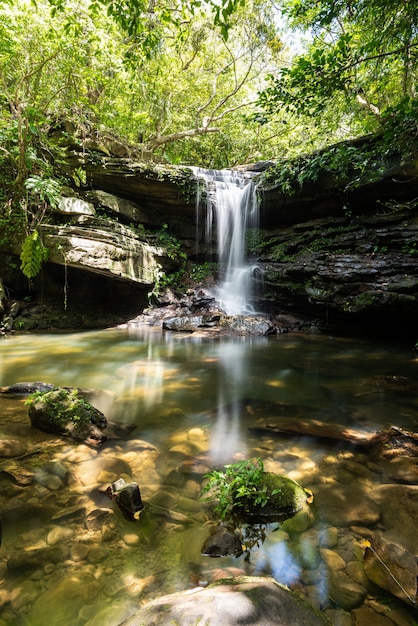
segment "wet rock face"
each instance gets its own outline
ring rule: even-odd
[[[318,315],[329,323],[341,324],[352,323],[388,329],[396,333],[402,332],[398,320],[402,319],[402,328],[412,327],[418,313],[418,257],[414,242],[418,229],[418,210],[412,209],[393,213],[341,218],[333,217],[298,223],[279,230],[266,231],[263,243],[263,259],[260,264],[263,274],[259,307],[263,310],[276,311],[279,305],[285,310],[307,315]]]
[[[51,391],[42,392],[33,396],[29,401],[29,417],[32,425],[42,430],[70,437],[78,441],[82,441],[95,446],[105,441],[106,437],[102,431],[108,425],[104,414],[80,397],[77,390],[69,390],[62,388],[56,388]]]
[[[69,266],[116,279],[141,284],[150,285],[155,282],[160,260],[164,255],[163,250],[150,245],[139,238],[132,229],[112,220],[83,215],[78,218],[76,224],[57,225],[45,224],[42,227],[44,242],[49,251],[49,261],[56,264]]]

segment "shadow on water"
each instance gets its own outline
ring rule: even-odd
[[[378,610],[390,620],[387,607],[411,623],[416,616],[414,607],[374,586],[363,571],[364,542],[378,532],[392,541],[396,534],[411,553],[417,554],[413,468],[387,458],[372,458],[366,450],[316,438],[256,432],[259,426],[284,420],[313,420],[367,431],[393,424],[411,430],[416,429],[418,363],[411,351],[342,338],[296,335],[267,338],[228,338],[212,340],[146,329],[129,328],[76,334],[15,336],[1,339],[0,383],[3,387],[16,382],[35,380],[99,390],[92,402],[107,415],[113,436],[98,450],[37,431],[30,426],[24,399],[0,395],[1,502],[3,539],[0,555],[0,624],[116,626],[150,598],[239,574],[268,575],[296,590],[338,624],[359,607]],[[290,476],[314,493],[314,504],[284,523],[267,525],[249,551],[238,558],[208,559],[200,551],[211,530],[212,518],[199,497],[205,474],[215,467],[253,456],[262,457],[266,471]],[[127,521],[105,491],[118,478],[139,483],[145,507],[138,522]],[[401,509],[393,488],[410,491],[410,509]]]

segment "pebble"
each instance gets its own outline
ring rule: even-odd
[[[108,557],[108,552],[101,548],[97,547],[98,548],[91,548],[88,553],[88,561],[93,564],[96,564],[101,562]]]
[[[333,571],[333,572],[343,570],[346,566],[344,559],[336,552],[326,548],[320,548],[320,554],[322,559],[325,563],[328,570]]]
[[[114,531],[108,526],[107,525],[103,525],[101,529],[101,532],[103,541],[109,541],[113,539],[115,535]]]
[[[71,548],[70,553],[72,560],[76,562],[85,560],[86,559],[89,552],[89,547],[85,544],[80,542],[76,542]]]
[[[338,541],[338,529],[335,527],[328,527],[322,529],[319,533],[319,543],[322,548],[333,548],[337,545]]]
[[[49,532],[47,536],[47,544],[51,546],[67,542],[74,534],[72,529],[67,527],[55,526]]]
[[[134,546],[138,544],[139,542],[139,537],[137,534],[133,533],[128,533],[123,536],[123,540],[126,545],[129,546]]]

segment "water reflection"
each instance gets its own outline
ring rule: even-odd
[[[328,598],[332,568],[326,561],[328,550],[355,569],[361,566],[361,534],[385,528],[383,522],[370,517],[373,508],[366,498],[384,482],[391,487],[396,466],[368,459],[367,454],[307,438],[259,436],[249,429],[280,419],[312,419],[359,428],[380,428],[388,423],[416,430],[418,363],[412,350],[339,338],[301,335],[272,337],[268,339],[242,338],[208,339],[128,326],[121,329],[63,335],[19,335],[0,339],[0,385],[33,380],[104,390],[95,400],[111,421],[131,426],[126,436],[115,436],[100,450],[91,450],[30,428],[24,401],[0,396],[0,439],[16,443],[16,457],[1,459],[0,504],[3,515],[4,542],[0,556],[0,574],[5,601],[0,606],[0,622],[7,623],[94,626],[103,623],[116,625],[150,597],[213,580],[218,576],[239,573],[272,575],[279,581],[297,589],[320,609],[341,608]],[[229,558],[209,563],[199,552],[208,534],[207,515],[199,499],[202,477],[212,467],[252,456],[262,456],[266,470],[285,474],[315,492],[316,519],[294,518],[295,527],[283,523],[278,531],[268,527],[264,544],[251,550],[250,560]],[[102,491],[119,476],[138,481],[146,505],[138,525],[125,521]],[[361,524],[340,522],[349,495],[368,504]],[[65,556],[52,564],[41,550],[55,548],[57,536]],[[29,487],[19,483],[23,469],[33,472],[34,480]],[[413,543],[416,525],[403,523],[402,533]],[[329,511],[327,501],[340,495],[345,505]],[[71,588],[75,599],[88,584],[92,595],[72,603]],[[42,606],[62,620],[46,619]],[[38,561],[30,566],[28,553]],[[329,484],[336,487],[337,494],[328,491]]]
[[[242,390],[248,382],[248,377],[245,358],[246,346],[244,341],[229,341],[226,345],[218,345],[219,351],[218,359],[219,365],[218,404],[210,441],[210,459],[215,464],[224,464],[235,458],[238,451],[244,458],[247,452],[247,446],[240,425],[240,421]]]

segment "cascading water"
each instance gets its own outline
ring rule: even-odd
[[[243,315],[253,312],[251,303],[253,276],[256,265],[248,263],[245,252],[245,236],[247,228],[256,228],[259,222],[258,207],[256,196],[256,188],[252,181],[251,176],[246,173],[229,170],[207,170],[195,168],[194,172],[197,177],[205,180],[207,193],[205,206],[198,197],[197,208],[197,217],[198,231],[203,221],[205,232],[205,240],[210,247],[213,237],[216,233],[217,243],[218,260],[223,272],[223,278],[216,290],[216,295],[222,307],[228,315]],[[201,211],[206,211],[202,220]]]

